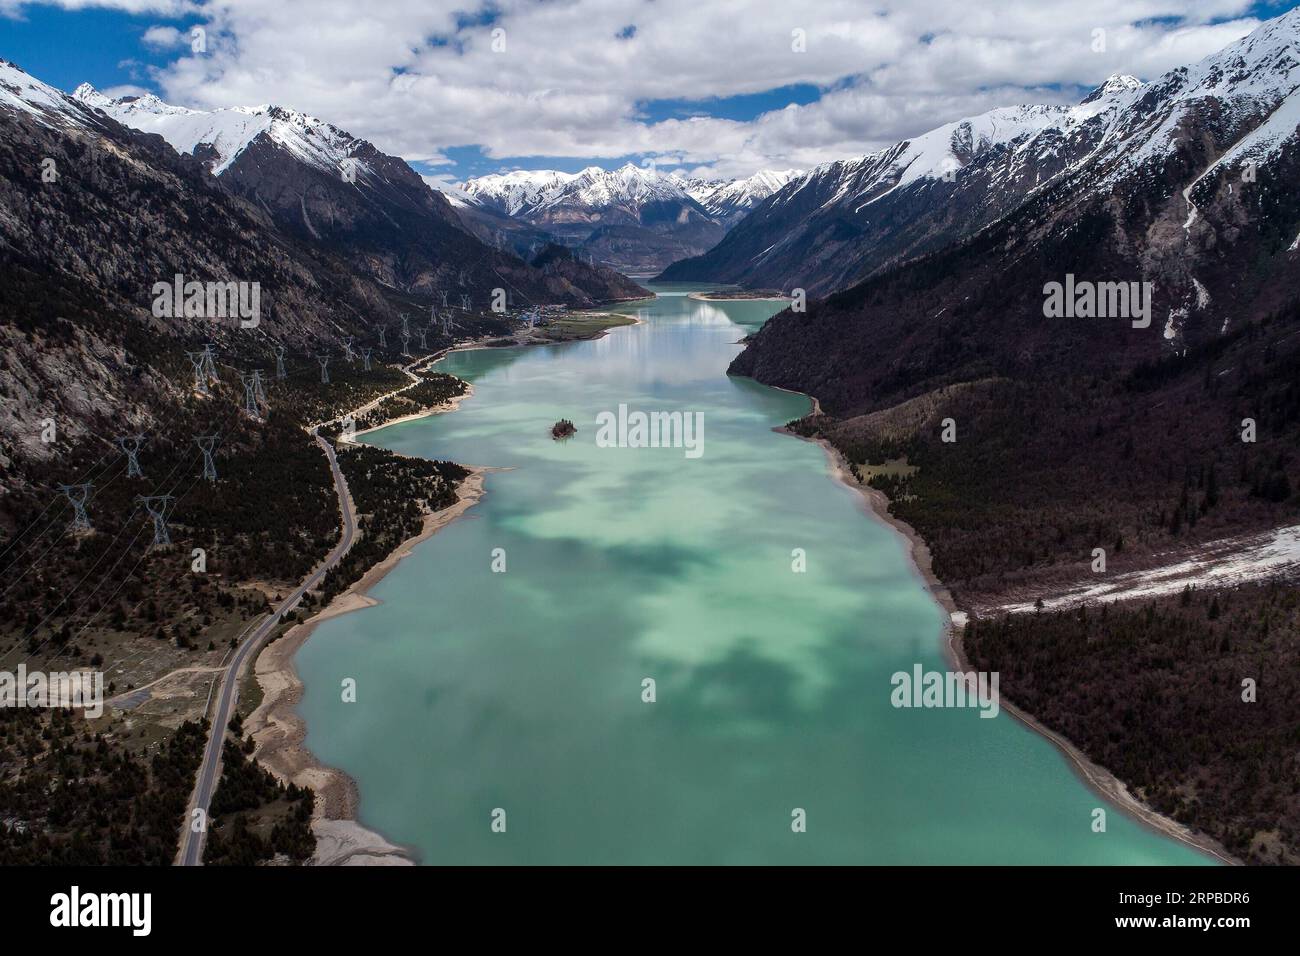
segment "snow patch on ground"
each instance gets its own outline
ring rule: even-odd
[[[1172,341],[1180,332],[1182,324],[1187,315],[1187,309],[1182,307],[1170,311],[1163,332],[1164,339]]]
[[[1210,302],[1211,298],[1206,288],[1193,276],[1192,281],[1196,292],[1197,300],[1197,308],[1202,309],[1206,308]]]
[[[1057,596],[1042,598],[1044,609],[1063,609],[1086,603],[1156,597],[1181,592],[1188,584],[1198,588],[1226,587],[1300,571],[1300,524],[1277,529],[1266,534],[1217,542],[1208,545],[1198,554],[1158,568],[1121,574],[1097,584],[1072,588]],[[1012,613],[1027,613],[1035,610],[1034,601],[1003,606],[1002,610]]]

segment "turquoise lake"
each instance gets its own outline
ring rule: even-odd
[[[975,709],[894,709],[890,676],[898,671],[947,669],[941,646],[944,616],[909,563],[902,538],[866,512],[861,495],[834,480],[821,447],[771,431],[810,410],[808,398],[725,376],[740,339],[781,307],[772,302],[706,302],[685,297],[694,286],[652,286],[660,297],[620,308],[642,320],[598,340],[552,346],[453,353],[436,367],[471,381],[476,393],[456,412],[388,427],[366,440],[401,453],[511,469],[488,474],[484,499],[405,558],[371,593],[380,605],[324,622],[297,655],[310,750],[358,781],[361,821],[430,864],[1202,864],[1210,859],[1131,820],[1083,785],[1058,750],[1006,714],[984,720]],[[622,404],[633,410],[703,413],[703,455],[688,459],[681,448],[597,447],[597,416]],[[561,417],[578,425],[575,438],[554,442],[548,430]],[[1107,809],[1107,832],[1091,831],[1095,807]],[[340,699],[344,678],[356,679],[357,702]],[[791,831],[795,808],[806,812],[806,832]],[[505,549],[505,573],[492,571],[494,549]],[[795,548],[806,553],[806,572],[791,570]],[[655,680],[655,703],[641,700],[646,677]],[[505,810],[506,832],[491,829],[496,808]]]

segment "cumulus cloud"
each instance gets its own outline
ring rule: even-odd
[[[865,152],[996,105],[1068,101],[1117,71],[1150,78],[1211,53],[1255,27],[1247,0],[976,0],[960,4],[945,0],[710,0],[571,0],[538,4],[529,0],[390,0],[368,5],[348,0],[208,0],[198,6],[210,38],[206,55],[182,54],[154,76],[169,101],[206,108],[270,101],[309,111],[408,158],[437,156],[450,147],[479,145],[488,157],[611,158],[649,153],[688,166],[739,176],[766,167],[801,167]],[[717,115],[716,100],[774,90],[797,84],[815,85],[823,95],[805,106],[774,102],[772,110],[742,121]],[[688,101],[692,108],[665,120],[645,108],[658,100]],[[146,0],[103,0],[104,5],[140,5]]]
[[[174,49],[189,45],[189,38],[176,28],[168,26],[152,26],[141,36],[141,42],[146,46],[156,50]]]

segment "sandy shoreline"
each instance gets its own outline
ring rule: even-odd
[[[360,796],[355,781],[342,770],[322,764],[305,745],[306,725],[297,710],[304,689],[293,662],[294,656],[322,621],[378,604],[367,593],[419,544],[477,504],[484,493],[485,474],[502,469],[461,465],[471,472],[457,487],[457,503],[425,517],[421,531],[398,546],[314,616],[292,628],[261,651],[253,666],[264,699],[244,723],[256,746],[252,756],[282,780],[313,788],[316,798],[312,827],[318,843],[311,865],[414,865],[413,851],[395,845],[356,822]],[[361,436],[404,422],[454,411],[474,394],[473,384],[467,382],[465,391],[443,403],[338,437],[340,442],[358,444]],[[430,371],[451,353],[487,347],[480,341],[448,348],[417,361],[403,369],[414,379],[409,385],[378,398],[351,412],[354,417],[365,414],[383,401],[418,384],[413,370]],[[611,330],[605,328],[591,338],[603,337]],[[526,342],[520,345],[554,343]]]
[[[931,552],[923,538],[908,524],[889,513],[887,496],[883,492],[856,481],[845,456],[826,439],[803,437],[781,426],[773,430],[822,446],[834,477],[863,496],[867,510],[904,539],[911,562],[934,600],[947,612],[944,647],[955,670],[968,671],[973,670],[962,643],[966,613],[958,608],[949,590],[934,573]],[[1107,769],[1095,763],[1070,741],[1045,726],[1034,717],[1003,698],[999,706],[1033,731],[1044,737],[1062,753],[1077,776],[1091,789],[1136,821],[1159,833],[1184,843],[1226,864],[1243,865],[1218,842],[1154,811],[1134,795],[1123,782]],[[814,402],[814,414],[822,414],[816,397],[808,396]]]
[[[402,543],[311,618],[291,628],[261,651],[254,663],[254,674],[263,691],[263,700],[244,723],[256,746],[253,757],[283,780],[312,788],[317,793],[312,826],[318,847],[311,861],[312,865],[413,865],[412,851],[393,844],[355,821],[359,802],[357,784],[342,770],[322,764],[305,745],[306,726],[297,709],[302,699],[303,686],[293,663],[294,656],[322,621],[378,604],[367,593],[418,545],[477,504],[484,492],[485,474],[496,469],[464,466],[471,473],[457,485],[457,503],[425,516],[420,532]],[[474,393],[468,382],[465,392],[444,403],[358,431],[340,441],[357,443],[360,436],[402,422],[453,411]],[[427,360],[430,365],[445,357],[445,353]]]
[[[354,865],[362,863],[412,864],[411,854],[355,823],[359,795],[355,783],[344,771],[321,764],[305,745],[306,727],[297,710],[304,689],[292,658],[322,621],[378,604],[367,593],[419,544],[468,510],[481,499],[486,469],[473,468],[457,489],[459,500],[449,507],[425,516],[421,532],[404,542],[309,620],[299,623],[266,647],[256,659],[254,671],[265,697],[244,724],[256,745],[253,757],[284,780],[311,787],[317,796],[313,824],[318,843],[313,865]]]

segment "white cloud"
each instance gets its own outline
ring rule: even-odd
[[[168,26],[152,26],[141,36],[141,42],[148,47],[156,50],[173,49],[189,45],[189,39],[176,28]]]
[[[142,96],[150,92],[145,88],[129,84],[123,84],[110,87],[100,91],[104,95],[110,98],[117,98],[129,96]]]
[[[153,14],[164,16],[178,17],[196,12],[202,5],[202,0],[0,0],[0,14],[11,15],[19,13],[23,7],[41,5],[57,7],[66,10],[74,11],[90,9],[111,9],[133,14]]]
[[[744,3],[694,0],[574,0],[546,3],[500,0],[490,23],[466,0],[384,0],[383,5],[340,0],[209,0],[202,7],[210,41],[207,55],[183,55],[155,76],[169,100],[201,108],[277,101],[313,113],[408,158],[435,156],[447,148],[479,144],[491,157],[612,157],[649,152],[730,174],[799,166],[855,155],[993,106],[1068,100],[1117,71],[1148,78],[1206,55],[1252,29],[1242,0],[953,0],[748,0]],[[659,99],[701,100],[762,92],[794,84],[813,84],[825,92],[817,103],[773,110],[747,122],[691,114],[653,121],[644,104]],[[1095,29],[1106,30],[1106,52],[1091,50]],[[492,51],[492,30],[504,29],[505,52]],[[791,50],[794,30],[805,33],[807,52]]]

